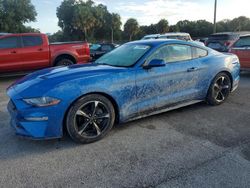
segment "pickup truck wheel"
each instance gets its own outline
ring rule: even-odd
[[[74,62],[69,59],[61,59],[57,62],[56,62],[55,66],[69,66],[74,64]]]

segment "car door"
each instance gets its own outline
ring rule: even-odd
[[[16,36],[6,36],[8,37],[1,38],[0,41],[0,72],[3,73],[18,71],[21,71],[22,69],[21,51],[20,48],[21,48],[20,37]]]
[[[241,68],[248,68],[249,70],[250,66],[250,36],[245,36],[247,37],[241,37],[233,46],[231,50],[231,52],[236,54],[239,57],[241,65]]]
[[[22,52],[23,68],[26,70],[31,70],[43,68],[49,66],[49,49],[48,47],[44,42],[41,35],[31,35],[29,36],[22,36],[22,41],[23,45]]]
[[[177,44],[170,44],[162,47],[155,51],[147,60],[145,64],[149,62],[154,59],[160,59],[165,60],[166,66],[162,67],[156,67],[149,69],[143,69],[143,67],[139,68],[136,75],[137,96],[138,106],[138,110],[139,114],[148,113],[158,109],[165,108],[170,105],[174,105],[179,103],[193,100],[198,99],[199,94],[200,90],[197,86],[200,80],[200,64],[198,60],[192,58],[192,47],[187,45]]]

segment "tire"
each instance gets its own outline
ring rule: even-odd
[[[87,95],[81,98],[74,103],[71,107],[67,115],[66,120],[66,127],[68,132],[70,136],[75,142],[85,144],[94,142],[99,140],[106,136],[113,126],[115,121],[115,111],[113,106],[111,102],[105,97],[101,95],[95,94],[90,94],[92,95]]]
[[[62,59],[61,59],[56,62],[55,66],[69,66],[74,64],[75,63],[71,60],[66,58]]]
[[[219,73],[213,80],[210,86],[207,96],[207,102],[211,105],[219,105],[225,102],[225,101],[228,97],[231,91],[232,85],[230,77],[225,73],[221,72],[223,73]]]

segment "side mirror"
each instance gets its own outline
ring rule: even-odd
[[[158,59],[155,59],[151,60],[148,64],[143,66],[144,69],[149,69],[155,67],[162,67],[166,65],[164,61],[165,60]]]

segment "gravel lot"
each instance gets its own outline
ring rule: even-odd
[[[8,99],[5,93],[5,88],[17,78],[0,79],[0,174],[0,187],[119,187],[242,187],[249,187],[250,183],[250,73],[243,73],[239,89],[233,93],[225,104],[216,107],[212,107],[202,103],[132,122],[114,128],[108,136],[99,142],[87,145],[78,145],[72,142],[67,136],[61,140],[45,141],[33,141],[17,137],[9,125],[9,116],[6,109]]]

